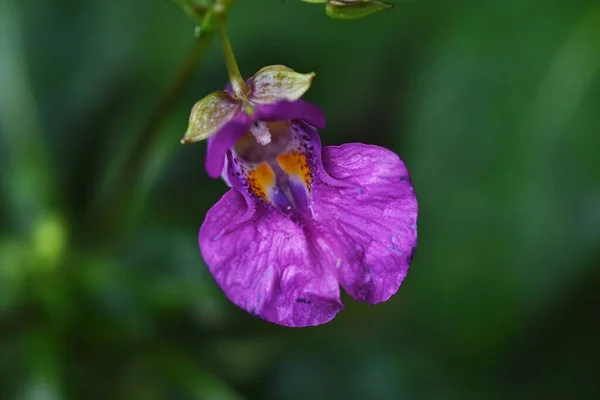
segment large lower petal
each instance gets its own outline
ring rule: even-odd
[[[408,270],[416,243],[417,202],[406,167],[396,154],[384,148],[361,144],[347,144],[337,147],[324,147],[322,154],[323,167],[327,173],[313,183],[313,206],[314,212],[313,237],[318,238],[316,245],[323,257],[327,257],[337,270],[339,282],[353,298],[373,304],[386,301],[398,290]]]
[[[292,327],[319,325],[330,321],[343,307],[339,298],[339,285],[332,269],[322,267],[313,247],[306,239],[304,228],[266,204],[249,203],[238,190],[232,189],[214,206],[210,209],[200,230],[199,241],[202,254],[212,274],[229,299],[242,308],[270,322]]]

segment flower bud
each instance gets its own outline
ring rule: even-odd
[[[371,14],[391,8],[391,4],[382,1],[374,0],[328,0],[326,7],[326,12],[329,17],[336,19],[342,19],[346,20],[359,19],[367,16]]]

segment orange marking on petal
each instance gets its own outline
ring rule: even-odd
[[[295,175],[301,179],[305,183],[306,187],[310,189],[310,185],[312,181],[312,178],[306,155],[300,152],[289,152],[279,155],[277,158],[277,162],[280,167],[289,175]]]
[[[258,196],[263,198],[264,200],[269,201],[268,194],[269,189],[273,187],[275,183],[275,174],[271,167],[265,162],[263,162],[254,169],[248,173],[247,180],[251,190],[254,193]]]

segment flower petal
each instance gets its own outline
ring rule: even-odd
[[[314,236],[321,239],[316,243],[323,254],[327,254],[331,263],[337,267],[338,279],[346,291],[357,300],[374,304],[386,301],[398,290],[408,270],[416,244],[417,201],[405,166],[396,154],[384,148],[361,144],[347,144],[337,147],[324,147],[322,153],[323,166],[328,175],[313,182]]]
[[[326,125],[326,121],[325,116],[321,109],[315,105],[302,100],[290,101],[283,100],[273,104],[264,104],[256,105],[256,116],[258,120],[268,121],[291,120],[297,118],[304,120],[313,126],[323,130]]]
[[[249,129],[254,120],[244,112],[240,112],[231,120],[221,127],[218,133],[209,139],[207,147],[205,162],[205,168],[209,176],[213,178],[218,178],[222,172],[225,164],[225,159],[226,153]]]
[[[237,189],[232,189],[208,212],[199,234],[199,242],[202,254],[212,274],[229,299],[240,307],[270,322],[291,327],[313,326],[329,322],[343,307],[339,295],[339,285],[332,269],[323,268],[312,246],[308,244],[302,227],[269,205],[248,201]]]

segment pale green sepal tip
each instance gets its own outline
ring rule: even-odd
[[[182,144],[197,142],[207,139],[217,132],[223,125],[231,120],[240,110],[241,102],[232,98],[226,91],[218,91],[210,94],[197,102],[192,109],[190,115],[188,128],[185,135],[181,141]]]
[[[351,20],[363,18],[374,13],[392,8],[392,4],[376,0],[328,0],[326,7],[326,12],[328,16],[334,19]]]
[[[262,104],[270,104],[275,103],[281,100],[294,101],[302,97],[310,87],[315,76],[314,72],[306,74],[298,73],[287,67],[282,65],[273,65],[262,68],[254,76],[249,79],[249,85],[251,89],[250,99],[254,102]]]
[[[245,102],[244,105],[244,111],[248,116],[252,116],[255,114],[255,110],[253,106],[253,105],[248,102]]]

